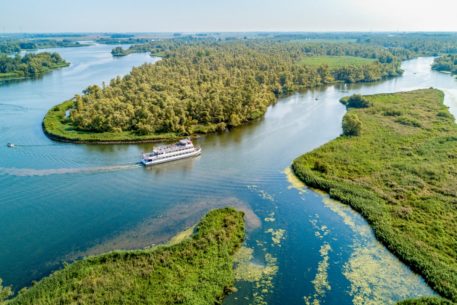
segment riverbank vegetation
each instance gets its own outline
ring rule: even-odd
[[[397,305],[454,305],[457,303],[454,303],[448,300],[442,298],[436,297],[423,297],[425,298],[414,299],[402,301],[397,303]]]
[[[453,74],[457,74],[457,55],[443,55],[443,56],[435,58],[433,63],[432,68],[433,69],[438,71],[449,72]]]
[[[372,226],[378,239],[382,241],[391,251],[424,277],[431,287],[445,297],[453,301],[457,301],[457,233],[454,228],[457,221],[456,197],[457,173],[457,126],[452,115],[443,104],[444,95],[440,90],[428,89],[392,94],[382,94],[363,97],[364,103],[360,103],[360,97],[355,97],[357,108],[351,108],[351,99],[344,100],[349,109],[346,116],[357,116],[361,126],[358,134],[343,135],[319,148],[296,159],[292,166],[297,176],[308,185],[328,192],[331,197],[350,205],[364,216]]]
[[[6,304],[11,305],[28,304],[32,305],[77,304],[155,304],[159,305],[168,304],[211,305],[220,303],[225,294],[231,291],[235,281],[233,266],[233,256],[240,247],[245,237],[243,213],[231,208],[210,211],[199,223],[193,236],[176,244],[160,246],[145,250],[117,251],[98,256],[89,257],[71,264],[38,282],[31,287],[20,291],[18,295]]]
[[[17,55],[13,57],[4,54],[0,54],[0,80],[11,79],[31,78],[40,76],[46,73],[59,68],[70,65],[57,53],[44,52],[35,54],[31,53],[23,56]]]
[[[27,51],[42,49],[53,48],[78,47],[88,46],[87,44],[83,44],[77,41],[65,39],[61,40],[51,39],[15,40],[13,39],[11,40],[0,40],[0,53],[9,54],[19,53],[19,52],[24,50]]]
[[[130,141],[145,136],[149,138],[164,134],[187,135],[212,132],[238,126],[262,117],[269,106],[279,97],[318,86],[338,82],[369,82],[401,74],[400,63],[392,54],[382,48],[360,47],[350,44],[311,44],[299,42],[242,41],[219,42],[211,40],[188,43],[184,39],[176,42],[170,41],[159,46],[154,43],[144,45],[152,47],[151,51],[165,52],[165,58],[154,64],[146,64],[138,68],[134,68],[128,76],[113,79],[108,86],[101,87],[94,85],[87,88],[82,95],[75,96],[69,117],[55,116],[56,121],[47,116],[43,125],[47,133],[63,138],[71,138],[65,131],[70,130],[75,133],[82,139],[92,132],[100,141],[104,140],[103,133],[120,135],[131,134],[135,136]],[[327,65],[325,56],[346,56],[351,58],[346,65]],[[307,57],[319,55],[321,64],[306,64]],[[333,57],[329,57],[329,61],[335,62]],[[56,135],[55,130],[61,131]]]

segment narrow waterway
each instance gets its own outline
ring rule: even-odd
[[[96,46],[57,50],[73,65],[38,79],[0,85],[0,277],[18,289],[58,268],[62,262],[86,255],[121,248],[132,249],[163,241],[196,221],[210,208],[233,205],[246,211],[249,228],[244,260],[238,273],[248,280],[237,282],[238,291],[227,298],[226,304],[312,304],[317,301],[321,304],[388,304],[403,298],[434,294],[429,287],[374,239],[371,229],[361,217],[350,209],[300,185],[286,170],[294,158],[331,140],[341,134],[341,120],[346,110],[338,101],[343,95],[402,91],[433,86],[445,90],[446,100],[453,114],[457,115],[457,83],[451,76],[430,71],[431,58],[418,58],[404,63],[405,76],[379,83],[347,86],[341,85],[313,90],[283,99],[269,109],[264,119],[253,124],[220,134],[202,137],[197,141],[204,151],[200,157],[145,169],[135,164],[142,152],[152,148],[153,144],[131,145],[79,145],[53,142],[44,136],[41,129],[41,119],[49,108],[94,83],[108,82],[113,76],[125,74],[134,66],[155,60],[144,54],[136,54],[117,59],[110,56],[111,46]],[[7,149],[6,142],[18,143],[17,149]]]

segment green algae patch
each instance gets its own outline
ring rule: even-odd
[[[160,246],[152,249],[125,251],[118,251],[91,257],[73,263],[43,279],[30,288],[23,290],[7,304],[32,304],[36,305],[53,304],[193,304],[214,304],[220,302],[224,295],[231,291],[235,281],[235,274],[233,270],[233,257],[243,242],[245,235],[243,213],[231,208],[210,211],[195,228],[195,233],[189,237],[189,230],[176,240],[177,244]]]
[[[328,192],[331,197],[351,206],[369,222],[377,238],[392,252],[415,271],[421,274],[434,290],[453,301],[457,301],[457,232],[454,228],[457,221],[456,199],[457,195],[457,128],[454,119],[443,102],[444,95],[440,90],[427,89],[391,94],[381,94],[363,97],[368,101],[368,106],[361,108],[348,108],[348,114],[356,114],[360,122],[361,129],[358,135],[343,135],[319,148],[296,159],[292,167],[295,174],[309,186]]]
[[[276,229],[270,228],[266,230],[266,234],[267,233],[271,234],[272,241],[274,246],[280,246],[281,244],[281,242],[285,237],[286,230],[282,229]]]
[[[273,265],[263,264],[253,262],[253,249],[246,247],[242,247],[235,255],[234,260],[236,265],[235,270],[235,276],[236,280],[242,281],[253,282],[260,282],[264,278],[276,275],[277,270],[277,266]]]
[[[329,252],[331,251],[331,247],[328,243],[324,243],[321,247],[319,252],[321,257],[321,260],[318,265],[317,271],[315,277],[312,282],[314,290],[314,294],[311,296],[305,296],[304,301],[306,305],[317,305],[321,304],[322,297],[325,297],[326,293],[331,290],[331,286],[328,279],[329,259]]]
[[[288,189],[294,189],[298,190],[301,194],[305,192],[306,190],[306,185],[296,176],[291,167],[287,167],[283,172],[285,175],[289,183]]]
[[[255,305],[267,305],[266,298],[272,292],[274,287],[273,280],[278,271],[277,260],[274,256],[267,252],[264,253],[262,262],[255,260],[253,254],[254,250],[252,248],[242,247],[235,255],[234,261],[235,263],[235,276],[236,280],[246,282],[251,284],[254,291],[251,296],[250,304]]]

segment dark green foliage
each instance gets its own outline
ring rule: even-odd
[[[87,258],[68,265],[62,270],[56,272],[22,292],[7,304],[11,305],[26,304],[35,305],[76,304],[80,305],[91,304],[126,304],[138,305],[142,304],[159,305],[186,304],[190,305],[219,304],[224,296],[234,284],[233,255],[243,242],[245,234],[244,229],[243,213],[230,208],[210,211],[200,222],[193,237],[173,246],[161,246],[152,249],[128,251],[117,251],[102,255]]]
[[[366,108],[370,106],[370,104],[368,100],[362,96],[358,94],[355,94],[347,98],[343,98],[339,101],[342,103],[348,107],[346,108]]]
[[[443,71],[452,73],[453,74],[457,74],[457,55],[443,55],[443,56],[435,58],[432,67],[432,69],[439,71]]]
[[[349,78],[353,81],[368,81],[367,75],[372,72],[374,80],[400,73],[399,62],[380,64],[375,57],[386,54],[385,50],[373,48],[359,47],[349,44],[336,44],[320,45],[293,42],[283,43],[263,41],[242,41],[218,42],[210,39],[199,41],[183,39],[158,41],[142,46],[148,47],[151,52],[165,52],[165,58],[154,64],[148,64],[133,69],[130,74],[122,78],[113,79],[108,86],[101,88],[95,85],[87,88],[82,96],[76,96],[67,129],[88,133],[103,133],[116,134],[129,133],[135,136],[148,136],[162,134],[186,135],[213,132],[228,127],[235,127],[262,117],[268,106],[275,102],[277,98],[295,92]],[[303,58],[310,55],[323,53],[340,54],[355,56],[367,56],[375,60],[368,60],[366,64],[354,68],[343,66],[331,71],[326,64],[310,66],[302,63]],[[114,53],[131,52],[115,48]]]
[[[24,78],[40,76],[54,69],[60,68],[69,65],[66,61],[62,59],[58,53],[54,53],[42,52],[44,53],[31,54],[27,54],[22,57],[19,54],[14,57],[10,57],[4,54],[0,54],[0,79],[15,78]]]
[[[444,95],[440,90],[427,89],[393,94],[383,94],[365,97],[372,105],[368,108],[350,108],[346,116],[357,115],[363,125],[363,132],[357,137],[340,137],[311,152],[300,157],[293,162],[293,170],[302,181],[309,185],[323,190],[329,193],[331,197],[350,205],[364,216],[371,224],[378,239],[386,245],[391,251],[425,278],[432,288],[448,299],[457,301],[457,166],[457,126],[447,108],[443,103]],[[401,113],[401,116],[386,115],[386,113]]]
[[[10,54],[19,52],[22,50],[33,50],[49,48],[72,47],[76,47],[87,46],[84,44],[79,43],[81,42],[65,39],[61,40],[53,39],[23,39],[19,40],[12,39],[0,41],[0,53]]]
[[[141,44],[150,42],[150,39],[141,38],[125,37],[116,37],[119,35],[111,35],[111,37],[109,38],[101,38],[96,40],[97,43],[112,45],[112,44],[116,45],[117,44]]]
[[[382,46],[388,48],[392,53],[401,58],[404,59],[420,56],[434,56],[447,53],[457,53],[457,33],[430,33],[418,32],[416,33],[383,33],[365,34],[364,37],[358,37],[356,38],[359,43]]]
[[[129,54],[128,52],[121,47],[117,47],[115,48],[111,51],[111,54],[114,56],[125,56]]]
[[[456,304],[448,300],[442,298],[432,297],[426,297],[424,298],[423,298],[408,300],[396,303],[398,304],[396,305],[454,305]]]
[[[362,128],[362,123],[356,114],[350,113],[348,113],[343,119],[342,127],[343,129],[343,135],[350,136],[359,136],[361,132]]]
[[[3,282],[1,278],[0,279],[0,304],[3,304],[3,301],[8,298],[8,297],[12,295],[12,291],[11,287],[3,287]]]

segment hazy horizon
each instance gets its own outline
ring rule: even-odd
[[[279,1],[275,0],[223,1],[199,0],[191,2],[182,0],[173,0],[165,2],[154,0],[133,0],[128,3],[118,0],[103,0],[95,2],[87,0],[69,3],[55,0],[18,0],[14,2],[0,3],[0,32],[7,33],[68,32],[142,32],[146,33],[173,32],[424,32],[450,32],[457,31],[457,18],[453,15],[457,8],[457,3],[451,0],[439,0],[423,3],[414,1],[378,0],[369,1],[357,0],[324,0],[320,1],[298,0]]]

